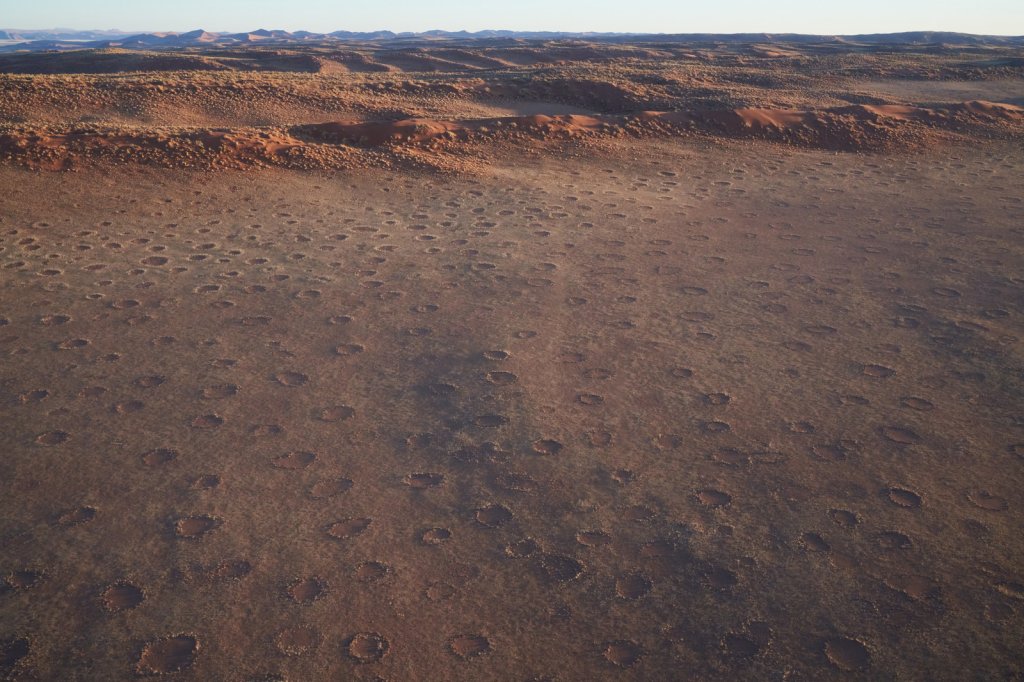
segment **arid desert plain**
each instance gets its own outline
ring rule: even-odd
[[[222,46],[0,54],[0,678],[18,680],[132,680],[154,676],[199,681],[1022,680],[1024,669],[1024,46],[712,40],[623,42],[514,40]]]

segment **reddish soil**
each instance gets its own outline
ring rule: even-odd
[[[90,54],[18,55],[19,75],[0,75],[0,353],[0,491],[0,678],[24,680],[517,680],[1017,680],[1024,607],[1024,379],[1024,163],[1020,73],[981,49],[828,52],[805,46],[559,45],[528,42],[496,47],[357,48],[332,58],[317,50],[166,51],[158,70],[51,74],[70,65],[97,70]],[[913,97],[894,99],[890,79],[914,77]],[[177,71],[184,56],[217,69]],[[310,71],[312,58],[349,67]]]

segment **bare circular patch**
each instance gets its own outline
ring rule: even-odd
[[[535,453],[543,455],[554,455],[559,453],[564,447],[562,443],[552,439],[542,439],[532,442],[532,448]]]
[[[902,445],[911,445],[919,443],[921,439],[919,435],[909,428],[893,426],[885,426],[880,429],[881,435],[886,439],[892,442]]]
[[[475,511],[474,517],[476,521],[482,525],[491,528],[501,527],[513,519],[513,513],[507,508],[499,504],[492,504],[480,508]]]
[[[194,417],[191,423],[191,427],[199,429],[211,429],[216,428],[224,424],[225,420],[223,417],[216,414],[207,414]]]
[[[597,530],[583,531],[576,534],[576,539],[579,544],[589,547],[597,547],[609,544],[612,540],[612,536],[603,531]]]
[[[31,652],[31,646],[28,637],[15,637],[0,639],[0,673],[7,675],[15,672],[20,668]]]
[[[140,587],[125,581],[119,581],[105,588],[101,595],[101,602],[105,610],[112,613],[133,609],[144,601],[145,595]]]
[[[327,594],[327,583],[320,578],[314,577],[301,578],[294,581],[287,587],[286,593],[291,600],[297,603],[304,604],[310,604],[320,599]]]
[[[642,574],[638,573],[630,573],[617,578],[615,582],[615,588],[616,596],[623,599],[630,600],[636,600],[648,594],[652,588],[653,584],[651,580]]]
[[[203,388],[199,395],[204,399],[212,400],[217,399],[224,399],[236,395],[239,390],[239,386],[232,384],[221,384]]]
[[[354,575],[357,580],[361,582],[368,583],[380,581],[388,575],[391,570],[389,566],[383,562],[373,561],[367,561],[359,564],[354,571]]]
[[[423,544],[428,545],[439,545],[451,539],[452,535],[452,531],[446,528],[437,527],[426,530],[420,536]]]
[[[886,378],[892,376],[896,373],[894,369],[878,364],[867,364],[862,366],[861,373],[866,376],[874,378]]]
[[[365,347],[363,345],[355,343],[349,343],[347,344],[341,344],[334,347],[334,353],[339,356],[350,356],[359,354],[365,351]]]
[[[76,508],[67,510],[58,516],[57,521],[59,525],[67,527],[75,526],[90,522],[96,517],[97,511],[96,507],[86,506]]]
[[[281,385],[289,387],[297,387],[305,385],[309,381],[309,377],[302,373],[290,371],[285,372],[281,372],[274,375],[274,380]]]
[[[355,414],[354,408],[346,405],[336,405],[322,408],[316,414],[316,418],[322,421],[331,423],[345,421],[352,418]]]
[[[444,483],[445,477],[442,473],[421,472],[419,473],[411,473],[404,477],[403,482],[408,487],[421,490],[440,486]]]
[[[488,638],[481,635],[467,634],[457,635],[449,639],[448,644],[449,650],[455,655],[463,659],[472,659],[486,654],[491,651],[491,644]]]
[[[1008,503],[1006,499],[996,495],[986,490],[972,490],[967,493],[967,498],[971,504],[980,509],[999,512],[1004,511],[1008,508]]]
[[[330,537],[341,540],[353,538],[365,532],[371,524],[371,518],[356,518],[344,519],[333,523],[327,527],[326,532]]]
[[[922,503],[922,498],[916,493],[908,489],[896,487],[893,487],[886,490],[886,495],[891,502],[896,505],[905,508],[912,509],[919,508]]]
[[[159,466],[167,464],[175,460],[178,455],[178,451],[168,448],[158,448],[146,452],[141,456],[142,462],[147,466]]]
[[[643,650],[641,646],[635,642],[624,640],[616,640],[606,644],[603,653],[606,660],[616,667],[629,668],[639,662],[643,655]]]
[[[315,462],[317,458],[316,454],[312,452],[296,451],[286,453],[275,458],[272,463],[275,468],[287,470],[300,470],[308,467]]]
[[[701,504],[709,508],[718,508],[727,506],[731,503],[732,499],[731,495],[722,491],[711,489],[704,489],[697,492],[697,497]]]
[[[859,521],[857,514],[851,511],[842,509],[831,509],[828,513],[830,519],[839,526],[846,528],[851,528],[857,525]]]
[[[65,443],[71,436],[66,432],[57,430],[44,433],[41,434],[36,437],[35,442],[44,446],[56,446]]]
[[[376,663],[386,656],[390,648],[390,644],[387,638],[378,633],[365,632],[356,634],[349,639],[347,645],[348,656],[360,663]]]
[[[190,539],[196,539],[201,537],[211,531],[219,525],[219,521],[214,517],[207,515],[193,515],[180,518],[174,524],[175,533],[178,537]]]
[[[537,556],[535,560],[535,564],[541,577],[550,582],[563,583],[575,580],[583,573],[584,567],[582,563],[570,556],[544,553]]]
[[[837,668],[844,671],[853,671],[862,670],[868,667],[870,663],[870,655],[866,647],[858,640],[842,637],[834,637],[824,641],[824,653],[828,661]]]
[[[145,644],[137,665],[137,671],[144,675],[156,675],[180,672],[192,666],[200,648],[199,640],[191,635],[181,634],[153,640]]]

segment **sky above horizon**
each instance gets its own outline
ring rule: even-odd
[[[260,28],[325,32],[337,30],[370,31],[480,30],[485,29],[659,33],[729,33],[746,32],[838,34],[877,33],[924,30],[1003,35],[1024,35],[1024,7],[1019,0],[980,0],[972,3],[931,0],[860,0],[854,3],[833,3],[820,0],[788,0],[784,3],[753,0],[683,2],[676,0],[516,0],[513,4],[477,0],[361,2],[342,8],[337,0],[286,2],[279,0],[177,0],[165,4],[134,0],[0,0],[0,28],[35,29],[119,29],[131,31],[186,31],[199,28],[220,32],[241,32]]]

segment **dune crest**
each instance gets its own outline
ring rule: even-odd
[[[714,111],[647,111],[625,115],[533,115],[444,121],[417,117],[394,121],[341,121],[300,125],[282,129],[188,129],[122,131],[80,127],[68,130],[26,129],[0,134],[0,159],[46,170],[64,170],[95,159],[112,158],[122,162],[206,168],[275,165],[290,167],[336,168],[387,163],[384,158],[367,158],[365,151],[401,152],[405,148],[428,147],[457,156],[481,145],[525,141],[537,145],[568,140],[597,140],[607,137],[701,135],[760,139],[806,147],[852,152],[905,148],[932,142],[945,134],[977,128],[1009,135],[1024,134],[1024,109],[1014,105],[981,101],[969,101],[944,107],[928,108],[897,105],[857,105],[817,110],[748,108]]]

